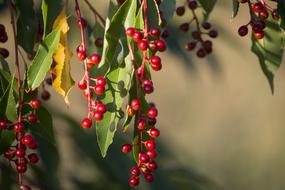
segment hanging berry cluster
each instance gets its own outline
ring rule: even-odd
[[[212,41],[210,40],[205,40],[204,37],[205,35],[210,37],[211,38],[215,38],[218,36],[218,32],[215,30],[211,29],[212,25],[208,22],[204,22],[201,24],[197,15],[196,11],[198,7],[198,3],[197,0],[187,0],[184,4],[183,6],[180,6],[176,8],[176,15],[181,16],[185,15],[186,10],[185,6],[189,8],[193,16],[191,20],[187,22],[182,23],[179,27],[181,31],[185,32],[189,32],[192,22],[194,22],[195,26],[195,30],[191,30],[191,34],[192,40],[188,42],[185,46],[185,48],[189,51],[193,51],[198,45],[200,46],[196,52],[197,57],[201,58],[205,57],[210,54],[211,54],[212,50]]]
[[[133,144],[126,144],[122,145],[121,150],[124,153],[130,153],[133,149],[134,155],[137,159],[137,164],[130,169],[130,175],[129,184],[131,187],[135,187],[139,185],[141,175],[144,175],[144,179],[148,182],[152,182],[154,179],[152,172],[157,169],[157,163],[155,160],[157,153],[155,149],[156,145],[155,140],[160,135],[160,131],[155,126],[157,121],[158,111],[154,104],[152,103],[147,104],[145,98],[145,94],[151,94],[154,90],[152,81],[148,72],[150,72],[145,68],[151,67],[153,71],[158,71],[162,69],[161,57],[154,55],[158,52],[164,52],[166,49],[166,44],[164,40],[160,39],[161,35],[161,30],[157,27],[148,30],[147,4],[145,0],[142,3],[144,15],[144,29],[142,30],[131,27],[126,29],[126,34],[131,40],[129,44],[130,53],[132,57],[132,61],[134,70],[134,85],[136,93],[135,98],[131,99],[127,111],[129,117],[135,116],[135,136],[137,137]],[[139,63],[140,59],[136,59],[135,50],[138,50],[142,55],[142,59]]]
[[[88,103],[88,112],[87,117],[82,120],[81,124],[83,128],[90,128],[92,125],[92,121],[91,116],[92,114],[95,121],[101,121],[105,112],[107,111],[106,107],[101,101],[97,100],[97,96],[103,95],[105,92],[105,87],[108,81],[104,78],[106,77],[91,78],[89,71],[93,66],[98,65],[101,59],[100,55],[96,53],[90,54],[92,55],[87,56],[87,51],[86,47],[84,30],[87,26],[87,22],[81,15],[79,5],[77,0],[75,0],[75,8],[77,16],[77,24],[80,29],[81,35],[81,43],[78,47],[76,51],[76,55],[79,60],[84,62],[84,75],[82,79],[78,83],[78,88],[84,91],[83,95],[87,99]],[[94,96],[93,91],[94,91],[96,96]]]
[[[255,2],[251,0],[238,0],[239,3],[247,4],[249,8],[250,16],[250,21],[245,25],[240,26],[238,30],[238,34],[243,37],[247,35],[248,33],[248,26],[250,26],[251,27],[253,36],[257,39],[262,39],[264,36],[264,30],[266,27],[266,21],[269,17],[269,13],[273,19],[277,21],[280,19],[279,15],[277,14],[277,10],[273,8],[269,5],[263,0],[259,0]]]

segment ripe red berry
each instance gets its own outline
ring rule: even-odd
[[[99,47],[103,47],[103,44],[104,42],[102,38],[96,38],[95,42],[95,46]]]
[[[257,13],[261,12],[263,10],[263,6],[259,1],[258,3],[254,3],[252,7],[253,11]]]
[[[16,152],[16,156],[19,158],[21,158],[25,157],[26,153],[24,149],[17,149]]]
[[[41,98],[44,100],[49,100],[50,98],[50,93],[46,90],[44,90],[41,94]]]
[[[0,129],[7,129],[8,127],[8,121],[6,120],[1,120],[0,123]]]
[[[163,31],[161,36],[164,38],[167,38],[169,36],[169,32],[170,31],[167,30]]]
[[[158,114],[158,112],[156,108],[154,107],[152,107],[148,109],[147,114],[148,118],[156,118]]]
[[[80,28],[81,27],[85,28],[87,25],[87,21],[83,18],[79,19],[77,21],[77,26]]]
[[[139,178],[134,176],[130,178],[128,184],[129,182],[129,186],[132,187],[137,187],[139,184]]]
[[[207,30],[211,28],[211,24],[208,22],[204,22],[202,25],[203,28]]]
[[[154,178],[152,174],[151,173],[147,173],[146,175],[145,173],[145,178],[146,182],[150,182],[149,183],[153,182]]]
[[[139,159],[140,163],[148,163],[150,158],[148,155],[149,154],[143,153],[139,153]]]
[[[105,87],[101,85],[96,84],[94,87],[94,91],[97,95],[101,95],[104,94],[105,90]]]
[[[216,30],[212,30],[209,32],[209,36],[213,38],[216,38],[218,36],[218,32]]]
[[[138,42],[142,40],[143,38],[143,33],[139,31],[135,31],[137,32],[134,32],[133,36],[133,40],[136,42]]]
[[[197,8],[198,6],[197,1],[195,0],[188,0],[188,7],[193,10]]]
[[[161,63],[157,63],[155,64],[151,64],[151,66],[154,71],[158,71],[162,69],[162,64]]]
[[[33,99],[29,102],[31,103],[29,103],[32,108],[32,109],[36,110],[40,108],[41,104],[40,100],[36,98]]]
[[[86,51],[82,50],[81,51],[77,51],[76,55],[79,60],[82,61],[86,59]]]
[[[164,40],[157,40],[155,41],[158,51],[162,52],[166,50],[166,44]]]
[[[187,21],[186,23],[182,23],[179,27],[181,31],[186,32],[189,30],[189,24]]]
[[[96,84],[99,85],[104,86],[108,83],[107,82],[105,77],[98,77],[96,80]]]
[[[148,41],[146,40],[142,40],[138,42],[138,49],[142,51],[146,51],[148,48]]]
[[[238,30],[239,35],[242,36],[246,36],[248,33],[248,27],[246,25],[242,25],[244,26],[241,26]]]
[[[160,29],[158,28],[153,28],[152,30],[151,28],[150,34],[152,37],[156,37],[160,36]]]
[[[36,164],[39,160],[38,156],[36,155],[38,154],[33,153],[31,154],[29,154],[28,157],[30,163],[32,164]]]
[[[20,190],[32,190],[30,186],[26,185],[21,185],[20,188]]]
[[[149,130],[148,129],[148,134],[153,138],[157,138],[160,134],[160,132],[157,128],[153,128]]]
[[[184,6],[180,6],[176,8],[176,13],[179,17],[180,16],[184,15],[185,11],[185,7]]]
[[[23,131],[24,127],[23,123],[16,123],[13,127],[14,132],[18,133],[19,132]]]
[[[103,118],[103,113],[101,111],[97,110],[95,112],[94,110],[93,117],[96,121],[101,121]]]
[[[138,166],[135,166],[130,169],[130,174],[133,176],[139,176],[141,174],[140,170]]]
[[[126,31],[127,36],[132,37],[133,37],[135,32],[136,32],[136,29],[132,27],[129,27]]]
[[[17,165],[17,169],[18,173],[25,173],[27,169],[27,165],[23,163]]]
[[[145,147],[150,151],[154,150],[155,148],[155,141],[153,140],[149,140],[145,141]]]
[[[261,19],[265,19],[264,20],[268,18],[269,14],[268,14],[267,10],[261,10],[258,15]]]
[[[99,112],[105,113],[107,110],[106,106],[102,103],[101,103],[97,105],[96,110],[101,111]]]
[[[278,21],[280,18],[280,16],[278,14],[276,9],[274,9],[271,14],[271,15],[273,19]]]
[[[149,48],[153,51],[157,51],[158,49],[157,45],[156,45],[155,41],[150,41],[149,44]]]
[[[131,101],[131,107],[133,110],[138,111],[141,107],[141,103],[139,99],[135,99]]]
[[[150,61],[151,63],[157,65],[155,64],[160,64],[161,62],[161,58],[158,56],[155,56],[151,57]]]
[[[123,146],[122,144],[121,151],[124,153],[129,153],[132,149],[132,145],[130,144],[124,144]]]
[[[81,90],[85,90],[87,88],[87,84],[86,80],[82,80],[77,83],[79,84],[77,84],[79,89]]]
[[[29,149],[33,149],[31,150],[37,149],[38,145],[36,140],[35,142],[34,138],[33,141],[28,145]]]
[[[195,41],[190,41],[192,42],[188,42],[185,47],[188,51],[190,51],[194,49],[195,49],[195,48],[197,44],[197,42]]]
[[[199,48],[196,54],[199,58],[204,58],[207,54],[207,53],[204,48]]]
[[[143,84],[143,89],[146,94],[151,94],[152,93],[154,89],[153,90],[153,85],[151,84],[145,84],[144,86]]]
[[[260,32],[253,32],[254,37],[257,39],[262,39],[264,36],[264,32],[262,31]]]
[[[157,169],[158,167],[157,162],[153,160],[151,161],[147,164],[148,169],[152,171]]]
[[[90,57],[90,62],[93,64],[98,64],[100,62],[101,58],[102,57],[98,54],[94,53],[95,54],[91,54]]]
[[[4,32],[2,36],[0,33],[0,42],[3,43],[7,42],[8,38],[6,31],[5,34]]]
[[[92,125],[92,120],[89,118],[84,118],[81,122],[81,126],[84,128],[90,128]]]
[[[12,159],[15,155],[15,151],[11,149],[9,149],[4,152],[4,157],[8,159]]]
[[[21,142],[25,145],[30,145],[32,143],[33,139],[34,138],[30,135],[25,135],[21,140]]]
[[[144,130],[146,127],[146,120],[142,118],[138,121],[137,128],[140,130]]]
[[[158,153],[154,150],[150,151],[149,152],[148,150],[147,155],[152,159],[156,158],[157,154]]]
[[[157,121],[156,118],[148,118],[148,124],[152,126],[154,126],[155,125]]]

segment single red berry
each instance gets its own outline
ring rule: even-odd
[[[271,15],[273,19],[278,21],[280,18],[280,16],[278,14],[276,9],[274,9],[271,14]]]
[[[40,100],[36,98],[33,99],[29,102],[31,103],[29,103],[32,108],[32,109],[36,110],[40,108],[41,104]]]
[[[139,159],[140,163],[148,163],[150,158],[148,155],[149,154],[143,153],[139,153]]]
[[[123,146],[122,144],[121,151],[124,153],[129,153],[132,149],[132,145],[130,144],[124,144]]]
[[[248,33],[248,29],[247,25],[242,25],[244,26],[241,26],[238,30],[239,35],[242,36],[246,36]]]
[[[26,145],[25,145],[21,143],[17,143],[16,146],[18,149],[26,150],[27,149]],[[17,140],[19,140],[18,137]]]
[[[105,113],[107,110],[106,106],[102,103],[101,103],[97,105],[96,110],[101,111],[99,112]]]
[[[156,56],[151,57],[150,61],[151,63],[156,65],[157,64],[161,64],[161,58],[160,57],[155,55]]]
[[[48,85],[52,85],[53,81],[54,80],[50,77],[49,77],[45,79],[45,81]]]
[[[129,27],[126,31],[126,35],[130,37],[133,37],[135,32],[136,32],[136,29],[132,27]]]
[[[138,49],[142,51],[146,51],[148,48],[148,41],[146,40],[142,40],[138,42]]]
[[[79,19],[77,21],[77,25],[80,29],[80,27],[85,28],[87,25],[87,21],[83,18]]]
[[[103,113],[101,111],[97,110],[95,112],[94,110],[93,117],[96,121],[101,121],[103,118]]]
[[[131,107],[128,107],[127,112],[129,117],[130,115],[130,117],[134,116],[135,112],[134,111]]]
[[[153,138],[157,138],[160,134],[160,132],[157,128],[153,128],[148,130],[148,134]]]
[[[150,41],[149,44],[149,48],[153,51],[157,51],[158,49],[157,45],[156,45],[155,41]]]
[[[25,157],[26,153],[26,151],[22,149],[17,149],[16,151],[16,155],[18,158],[22,158]]]
[[[204,22],[202,25],[203,28],[207,30],[211,28],[211,24],[208,22]]]
[[[25,173],[27,169],[27,165],[25,164],[19,164],[18,163],[17,168],[18,173]]]
[[[182,23],[179,27],[181,31],[185,32],[189,31],[189,24],[187,21],[186,23]]]
[[[176,14],[179,16],[183,16],[185,12],[185,7],[184,6],[180,6],[176,8]]]
[[[5,48],[0,48],[0,53],[3,57],[4,58],[10,57],[9,56],[9,51]]]
[[[99,85],[104,86],[108,83],[107,82],[105,77],[98,77],[96,80],[96,84]]]
[[[258,15],[261,19],[265,19],[264,20],[268,18],[269,14],[268,14],[267,10],[261,10]]]
[[[0,42],[3,43],[7,42],[8,38],[6,31],[2,36],[0,33]]]
[[[104,94],[105,90],[105,87],[101,85],[96,84],[94,87],[94,92],[99,95],[100,95]]]
[[[147,155],[152,159],[156,158],[157,154],[158,153],[154,150],[150,151],[149,152],[148,150]]]
[[[77,83],[79,84],[77,84],[79,89],[81,90],[85,90],[87,88],[87,84],[86,80],[82,80]]]
[[[152,69],[155,71],[160,71],[162,68],[162,64],[161,63],[157,63],[155,64],[151,64]]]
[[[156,108],[154,107],[152,107],[148,109],[147,114],[148,118],[156,118],[158,114],[158,112]]]
[[[19,133],[17,132],[22,132],[24,128],[24,127],[23,123],[16,123],[13,127],[14,132]]]
[[[146,175],[145,173],[145,177],[144,175],[146,182],[152,183],[150,182],[153,182],[154,178],[152,174],[151,173],[147,173]]]
[[[39,159],[36,153],[32,153],[28,155],[29,162],[32,164],[36,164],[39,160]]]
[[[262,31],[260,32],[253,32],[254,37],[257,39],[262,39],[264,36],[264,32]]]
[[[132,176],[139,176],[141,174],[140,170],[138,166],[135,166],[131,168],[130,173]]]
[[[10,159],[14,158],[15,154],[15,151],[11,149],[9,149],[4,152],[4,157],[8,159]]]
[[[101,58],[102,57],[98,54],[95,53],[90,55],[90,60],[92,64],[98,64],[100,62]]]
[[[128,184],[129,182],[129,186],[132,187],[137,187],[139,184],[139,178],[134,176],[130,178]]]
[[[1,120],[0,123],[0,129],[7,129],[8,127],[8,121],[6,120]]]
[[[37,150],[38,145],[36,140],[35,142],[34,138],[33,141],[28,145],[29,149],[35,150],[36,148]]]
[[[157,40],[155,41],[158,51],[162,52],[166,50],[166,44],[164,40]]]
[[[134,32],[133,36],[133,40],[136,42],[138,42],[142,40],[143,38],[143,33],[139,31],[135,31],[137,32]]]
[[[188,51],[190,51],[194,49],[195,49],[195,48],[197,44],[197,42],[195,41],[190,41],[192,42],[188,42],[185,47]]]
[[[139,99],[135,99],[131,101],[131,107],[133,110],[138,111],[141,107],[141,103]]]
[[[158,28],[153,28],[152,30],[151,28],[150,34],[152,37],[156,37],[160,36],[160,29]]]
[[[26,185],[21,185],[20,188],[20,190],[32,190],[30,186]]]
[[[79,60],[82,61],[86,59],[86,51],[84,50],[80,50],[82,51],[77,51],[76,55]]]
[[[199,48],[196,54],[199,58],[204,58],[207,54],[206,50],[203,48]]]
[[[213,38],[216,38],[218,36],[218,32],[216,30],[212,30],[209,32],[209,36]]]
[[[96,38],[95,42],[95,46],[99,47],[103,47],[104,42],[102,38]]]
[[[137,127],[139,130],[144,130],[145,129],[147,124],[145,119],[141,118],[138,122]]]
[[[50,93],[46,90],[44,90],[41,94],[41,98],[44,100],[49,100],[50,98]]]
[[[147,85],[153,85],[152,80],[150,79],[143,79],[142,82],[142,86]]]
[[[197,1],[195,0],[188,0],[188,7],[193,10],[197,8],[198,6]]]
[[[148,124],[152,126],[154,126],[155,125],[157,121],[156,118],[148,118]]]
[[[32,143],[33,139],[34,138],[30,135],[25,135],[21,140],[21,142],[25,145],[30,145]]]
[[[93,92],[92,92],[89,90],[90,91],[86,90],[85,90],[83,94],[83,95],[87,100],[89,95],[91,99],[93,96]]]
[[[263,10],[263,6],[262,3],[258,2],[256,3],[254,3],[252,7],[253,11],[257,13],[261,12]]]
[[[92,125],[92,120],[89,118],[84,118],[81,122],[81,126],[84,128],[90,128]]]
[[[155,148],[155,141],[153,140],[149,140],[145,141],[145,147],[150,151],[154,150]]]
[[[148,169],[152,171],[157,169],[158,167],[157,162],[153,160],[151,161],[147,164]]]
[[[167,30],[165,30],[163,31],[161,36],[164,38],[167,38],[169,35],[169,31]]]
[[[153,85],[148,84],[144,84],[146,85],[143,85],[143,89],[146,94],[151,94],[153,91],[154,90]]]
[[[203,46],[205,51],[209,54],[212,52],[212,42],[209,40],[207,40],[203,42],[202,45]]]

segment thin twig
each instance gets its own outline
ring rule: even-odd
[[[99,18],[99,19],[105,27],[105,20],[100,14],[92,5],[88,0],[84,0],[84,1],[88,6],[94,14],[95,16]]]

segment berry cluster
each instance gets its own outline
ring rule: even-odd
[[[258,0],[257,2],[253,2],[250,0],[238,0],[239,3],[247,3],[249,7],[250,13],[250,21],[245,25],[240,26],[238,30],[238,34],[243,37],[247,35],[248,33],[248,26],[251,26],[253,36],[257,39],[262,39],[264,36],[264,30],[266,27],[266,19],[268,19],[270,13],[273,19],[278,21],[281,17],[277,14],[277,10],[272,8],[263,0]]]
[[[91,114],[93,114],[93,118],[97,121],[101,121],[105,112],[108,111],[106,107],[101,101],[97,100],[98,96],[105,94],[105,88],[107,81],[105,77],[101,77],[95,78],[90,77],[89,69],[90,69],[96,65],[98,65],[101,60],[101,56],[96,53],[90,54],[92,55],[87,56],[87,53],[85,41],[84,30],[87,26],[87,22],[81,15],[80,9],[77,0],[76,2],[75,8],[77,15],[77,25],[80,29],[81,33],[81,40],[82,38],[81,44],[77,48],[76,53],[77,59],[84,62],[84,70],[85,70],[83,78],[79,81],[77,85],[79,89],[84,91],[84,96],[88,101],[88,116],[82,120],[81,124],[83,128],[91,128],[92,124]],[[103,40],[97,39],[97,46],[103,46]],[[94,97],[93,90],[96,95]]]
[[[218,36],[218,32],[212,29],[211,30],[212,26],[209,22],[205,22],[201,24],[198,17],[197,16],[196,12],[195,12],[198,7],[198,2],[195,0],[187,0],[183,6],[180,6],[176,8],[176,15],[181,16],[185,15],[187,5],[190,10],[193,16],[191,20],[189,22],[185,22],[180,25],[180,30],[184,32],[189,32],[192,22],[195,22],[195,26],[196,26],[195,30],[191,30],[191,32],[192,40],[188,42],[185,46],[185,48],[189,51],[191,51],[195,49],[198,43],[200,44],[200,48],[196,51],[196,55],[200,58],[206,57],[206,56],[212,52],[212,41],[210,40],[205,40],[203,39],[203,35],[207,35],[211,38],[215,38]]]
[[[4,25],[2,24],[0,24],[0,43],[6,43],[8,39],[8,36]],[[9,55],[9,51],[5,48],[0,48],[0,54],[5,58],[7,58]]]
[[[35,98],[23,105],[28,105],[34,111],[26,116],[23,116],[23,119],[20,115],[18,121],[14,123],[8,120],[9,119],[4,119],[0,121],[0,130],[13,130],[16,135],[16,144],[7,149],[2,155],[9,161],[11,166],[15,165],[17,171],[19,175],[19,179],[20,189],[25,190],[30,190],[30,187],[22,184],[22,174],[26,172],[28,164],[36,164],[39,160],[38,155],[32,151],[37,149],[37,141],[33,138],[31,134],[25,134],[27,130],[27,125],[36,123],[38,119],[35,111],[39,109],[41,105],[41,101]]]

